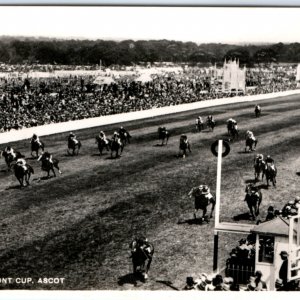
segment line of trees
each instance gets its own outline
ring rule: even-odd
[[[94,41],[90,40],[65,40],[24,38],[2,37],[0,40],[0,62],[13,64],[22,63],[58,64],[75,65],[84,65],[99,64],[100,58],[105,66],[109,66],[113,64],[126,65],[130,65],[142,62],[159,62],[192,63],[222,63],[225,59],[238,58],[241,64],[250,66],[256,63],[285,62],[300,62],[300,43],[295,43],[287,44],[279,43],[271,45],[234,45],[215,43],[198,45],[192,42],[184,42],[168,40],[141,40],[135,41],[131,40],[117,41],[98,40]]]

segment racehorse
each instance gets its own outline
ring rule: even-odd
[[[245,191],[246,193],[245,198],[244,200],[246,201],[249,208],[252,219],[255,220],[258,215],[259,215],[259,211],[260,205],[262,201],[262,195],[261,191],[257,189],[254,190],[254,185],[252,184],[248,184],[246,187]]]
[[[109,145],[110,143],[111,154],[111,158],[113,158],[113,152],[115,152],[116,153],[115,158],[120,157],[122,153],[124,148],[124,144],[121,142],[120,144],[118,141],[114,140],[110,140],[110,141]],[[120,151],[120,156],[119,153],[119,149]]]
[[[82,145],[80,141],[79,141],[76,143],[73,139],[69,138],[68,141],[68,147],[67,151],[70,156],[70,149],[71,151],[72,149],[72,153],[71,155],[78,155],[79,153],[79,151]]]
[[[227,127],[229,137],[230,135],[233,141],[234,139],[238,138],[239,134],[238,133],[237,124],[231,123],[233,122],[228,122]]]
[[[98,144],[98,149],[101,156],[104,149],[105,147],[108,152],[110,150],[109,146],[110,142],[110,140],[108,140],[108,144],[106,144],[106,142],[98,136],[97,135],[95,139],[96,141],[94,142]]]
[[[187,154],[187,151],[188,149],[191,154],[191,149],[190,144],[187,140],[187,143],[186,141],[182,141],[181,139],[179,147],[180,153],[182,150],[183,155],[182,153],[182,156],[184,159]]]
[[[213,132],[214,130],[215,125],[216,127],[216,122],[214,120],[208,119],[206,123],[208,130],[210,128]]]
[[[203,211],[202,220],[206,220],[208,223],[207,209],[208,205],[212,204],[211,212],[210,214],[210,218],[212,218],[212,216],[215,206],[216,203],[214,198],[212,197],[208,197],[208,195],[203,193],[202,192],[199,187],[195,187],[197,188],[193,188],[188,195],[191,197],[194,197],[195,201],[194,203],[195,205],[195,209],[194,216],[195,220],[197,218],[196,213],[200,208]]]
[[[130,132],[120,130],[119,133],[120,139],[123,145],[125,146],[127,143],[130,144],[130,140],[131,136],[129,133]]]
[[[56,173],[55,172],[54,167],[58,170],[59,174],[63,174],[62,173],[58,165],[59,161],[58,159],[52,158],[52,163],[46,158],[46,154],[44,153],[37,159],[42,162],[42,166],[41,169],[46,172],[47,172],[47,176],[49,179],[51,170],[53,174],[55,178],[56,177]]]
[[[261,113],[261,108],[257,106],[255,108],[255,114],[256,118],[260,117]]]
[[[200,133],[203,129],[204,131],[204,126],[203,122],[200,121],[202,120],[197,119],[196,126],[196,128]]]
[[[271,164],[267,164],[266,167],[265,172],[264,171],[263,176],[265,173],[267,183],[267,186],[269,186],[269,182],[270,180],[275,188],[276,186],[276,182],[277,168],[274,166],[269,165]]]
[[[265,162],[262,160],[258,160],[260,161],[256,161],[254,165],[254,169],[255,181],[258,181],[260,176],[261,173],[262,175],[262,180],[263,178],[266,166]]]
[[[159,127],[158,130],[158,136],[159,140],[163,141],[162,142],[161,145],[164,145],[164,142],[166,142],[166,146],[167,145],[170,134],[169,133],[166,129],[165,127]]]
[[[1,151],[1,156],[3,156],[7,165],[9,171],[11,169],[11,165],[13,161],[17,161],[17,159],[22,158],[26,157],[25,156],[21,154],[21,153],[17,151],[15,152],[16,156],[15,157],[11,154],[6,152],[7,151]]]
[[[144,281],[148,278],[148,274],[152,260],[154,252],[154,247],[152,243],[147,242],[147,247],[149,247],[151,251],[146,251],[141,247],[140,247],[138,239],[134,239],[130,244],[132,262],[133,266],[133,273],[136,274],[140,274],[142,277]]]
[[[245,152],[247,152],[247,146],[249,149],[248,148],[249,153],[251,151],[255,151],[256,149],[257,143],[258,143],[257,139],[254,139],[247,137],[245,143]]]
[[[24,179],[28,186],[29,184],[29,180],[31,176],[31,174],[34,174],[34,170],[33,169],[30,165],[26,165],[26,170],[21,166],[17,164],[14,164],[14,169],[15,175],[19,182],[21,186],[25,186],[24,183]]]
[[[41,149],[43,153],[44,151],[45,146],[44,144],[41,140],[39,144],[37,141],[33,141],[33,139],[31,142],[31,156],[33,156],[32,152],[33,153],[34,152],[36,152],[36,157],[39,157],[39,149]]]

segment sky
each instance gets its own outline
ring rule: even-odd
[[[2,6],[0,10],[0,35],[19,36],[37,36],[63,38],[110,39],[115,40],[134,39],[132,40],[164,39],[202,43],[255,43],[300,42],[300,8],[229,8],[187,7],[84,7],[73,6],[65,7],[60,6],[54,7],[18,6],[12,7]]]

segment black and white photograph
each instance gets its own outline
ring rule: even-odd
[[[0,12],[0,291],[83,291],[148,292],[178,292],[186,298],[192,292],[212,297],[211,291],[300,291],[300,15],[300,8],[267,7],[101,6],[1,6]]]

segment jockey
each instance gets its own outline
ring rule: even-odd
[[[128,134],[127,130],[122,126],[119,128],[119,132],[120,136],[121,134],[125,135],[127,133]]]
[[[9,146],[7,146],[4,151],[5,152],[8,154],[13,155],[11,156],[15,159],[16,158],[16,154],[13,148]]]
[[[204,194],[206,198],[210,200],[211,199],[213,198],[212,193],[211,195],[210,189],[207,185],[203,185],[202,192],[203,196]]]
[[[275,167],[275,162],[273,158],[269,155],[268,154],[265,161],[266,163],[266,170],[268,166],[269,165],[274,171]]]
[[[143,236],[139,236],[141,237],[135,239],[135,243],[136,242],[133,249],[132,248],[132,252],[135,252],[137,248],[141,249],[146,255],[148,257],[152,256],[151,255],[151,247],[149,243],[147,238]]]
[[[78,141],[76,135],[72,132],[70,132],[68,139],[70,140],[68,141],[73,140],[75,144],[78,144]]]
[[[212,115],[208,115],[210,116],[207,116],[207,121],[209,122],[213,122],[214,120]]]
[[[255,138],[253,132],[249,130],[246,132],[246,139],[250,139],[254,141],[257,139]]]
[[[254,160],[254,163],[257,164],[262,163],[264,158],[263,155],[264,154],[257,154]]]
[[[17,165],[22,167],[24,170],[25,172],[27,169],[27,163],[25,159],[23,158],[19,158],[16,163]]]
[[[35,134],[34,133],[31,139],[31,143],[35,142],[39,144],[39,146],[42,146],[41,141],[40,143],[39,137]]]
[[[49,152],[45,152],[44,155],[45,155],[45,159],[48,160],[52,165],[53,163],[52,156]]]
[[[99,136],[100,139],[104,141],[106,145],[109,143],[105,134],[103,131],[100,131]]]
[[[187,145],[188,141],[187,135],[183,134],[180,136],[180,143],[186,143]]]
[[[203,120],[201,116],[198,116],[196,120],[196,124],[203,124]]]
[[[256,104],[255,109],[257,111],[261,110],[260,105]]]
[[[119,133],[116,131],[115,131],[112,138],[113,141],[118,142],[119,145],[121,145],[121,141]]]

